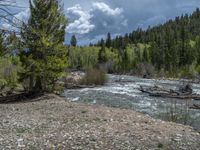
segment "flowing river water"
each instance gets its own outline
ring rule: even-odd
[[[139,90],[140,86],[152,86],[156,85],[164,87],[173,89],[177,89],[177,87],[180,87],[183,83],[179,81],[161,80],[150,79],[146,79],[130,76],[120,75],[122,76],[116,75],[108,75],[108,83],[105,85],[100,87],[90,88],[71,90],[65,90],[64,95],[68,100],[85,103],[88,103],[98,105],[102,105],[121,108],[132,109],[136,111],[141,112],[147,115],[167,121],[171,121],[191,126],[195,129],[200,132],[200,110],[189,109],[189,106],[196,104],[200,104],[200,101],[190,100],[184,100],[174,99],[155,97],[151,97],[147,94],[143,93]],[[193,84],[192,86],[194,93],[200,94],[200,84]]]

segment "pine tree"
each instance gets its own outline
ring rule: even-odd
[[[89,46],[92,47],[95,45],[92,43],[90,43]]]
[[[112,40],[111,39],[111,34],[109,32],[107,35],[106,43],[106,47],[109,48],[111,47]]]
[[[196,57],[198,65],[200,65],[200,38],[199,35],[196,39],[196,43],[195,47],[196,51]]]
[[[147,47],[145,46],[143,54],[143,61],[145,62],[149,62],[149,58],[148,54]]]
[[[75,35],[74,34],[71,38],[71,42],[70,40],[71,46],[72,46],[76,47],[77,45],[77,40]]]
[[[105,47],[105,43],[103,39],[101,39],[100,45],[101,47],[98,54],[98,59],[99,63],[104,63],[106,60],[106,56]]]
[[[20,57],[25,71],[20,74],[21,80],[29,82],[28,90],[33,91],[41,90],[42,91],[50,91],[54,90],[55,84],[59,77],[63,75],[64,68],[67,66],[66,50],[63,44],[65,35],[65,30],[67,22],[63,13],[62,12],[62,8],[60,5],[58,0],[30,0],[30,17],[27,25],[24,24],[21,32],[21,36],[24,44],[24,49],[20,52]]]

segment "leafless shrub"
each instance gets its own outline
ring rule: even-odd
[[[90,69],[92,70],[88,70],[83,78],[80,82],[81,84],[86,85],[101,85],[105,84],[106,80],[107,80],[106,73],[104,70],[100,69]]]
[[[147,78],[152,77],[154,76],[155,70],[154,66],[148,63],[139,63],[133,73],[140,76]]]

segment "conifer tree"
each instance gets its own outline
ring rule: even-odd
[[[145,46],[143,54],[143,61],[145,62],[149,62],[148,52],[147,51],[147,47]]]
[[[200,65],[200,38],[199,35],[196,39],[196,43],[195,47],[196,51],[196,57],[198,65]]]
[[[67,64],[66,51],[64,45],[65,30],[67,22],[63,13],[62,12],[62,8],[58,0],[29,0],[30,8],[30,17],[26,26],[24,23],[21,33],[22,40],[25,48],[21,51],[20,56],[21,61],[25,71],[20,74],[22,81],[26,80],[29,84],[28,91],[53,91],[55,86],[56,81],[63,75],[63,71]]]
[[[107,35],[106,43],[106,47],[109,48],[111,47],[112,40],[111,39],[111,34],[109,32]]]
[[[101,47],[99,51],[98,58],[99,63],[104,63],[106,60],[106,56],[105,47],[105,43],[103,39],[101,39],[100,45]]]
[[[71,46],[72,46],[76,47],[77,45],[77,40],[75,35],[74,34],[71,38],[71,42],[70,40]]]

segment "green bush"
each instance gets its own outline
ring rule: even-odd
[[[88,70],[83,78],[80,82],[81,84],[86,85],[104,85],[107,80],[106,72],[104,70],[100,69],[91,69],[89,70]]]
[[[195,68],[195,65],[191,64],[193,65],[187,66],[185,67],[180,69],[180,75],[178,75],[182,78],[195,78],[195,77],[198,73],[198,68]]]
[[[197,65],[196,70],[197,74],[200,75],[200,65]]]

